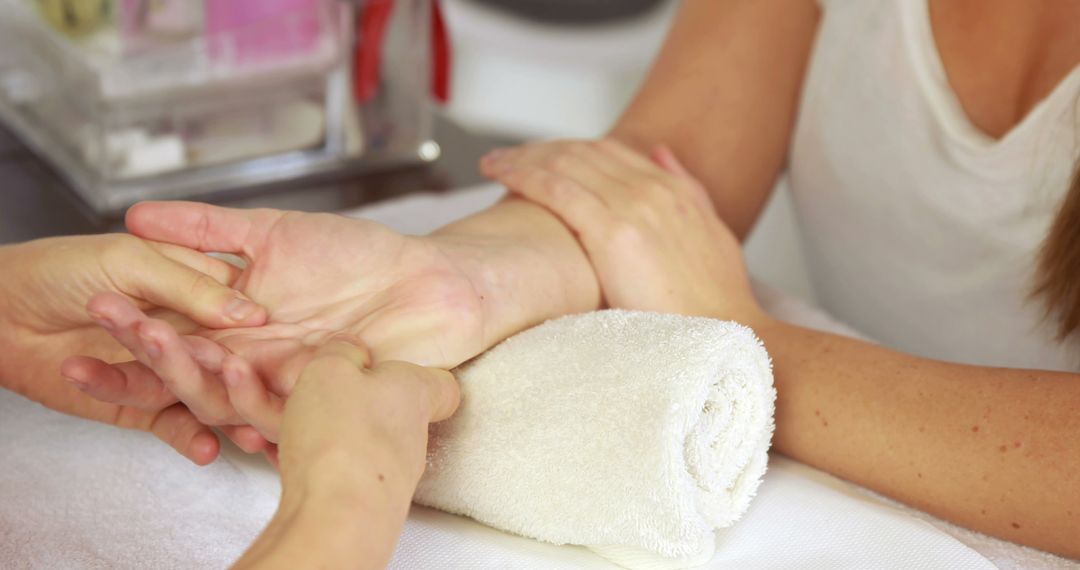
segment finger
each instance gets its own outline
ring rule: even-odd
[[[227,356],[223,366],[223,375],[231,404],[241,418],[257,430],[259,434],[271,442],[279,442],[279,428],[284,407],[282,400],[268,391],[251,366],[246,360],[236,356]]]
[[[500,149],[487,155],[481,160],[481,170],[484,175],[494,179],[507,170],[530,165],[544,168],[552,172],[570,174],[587,166],[592,170],[631,189],[636,188],[642,178],[653,175],[660,170],[645,157],[613,139],[604,139],[597,141],[581,141],[575,140],[539,143],[506,149]]]
[[[90,316],[139,361],[149,366],[150,361],[145,352],[138,336],[138,328],[150,319],[144,312],[137,308],[131,300],[123,295],[113,292],[107,292],[96,295],[90,299],[87,305],[87,309]]]
[[[648,157],[627,145],[617,139],[611,137],[607,137],[594,142],[594,146],[597,150],[623,165],[623,167],[643,172],[656,172],[656,166]]]
[[[201,325],[213,328],[224,328],[240,326],[260,326],[265,323],[267,316],[266,310],[240,293],[223,284],[212,275],[197,270],[147,248],[142,258],[131,260],[131,266],[116,280],[122,291],[132,297],[147,301],[154,305],[168,308],[188,316]],[[229,265],[215,259],[220,265]]]
[[[212,462],[218,455],[220,451],[220,443],[217,437],[210,428],[198,421],[191,411],[181,404],[175,404],[159,413],[151,425],[149,431],[193,462],[198,465],[206,465]]]
[[[200,420],[211,425],[236,424],[236,416],[228,400],[227,392],[222,384],[203,370],[189,353],[185,345],[174,329],[162,320],[152,319],[143,323],[139,328],[139,338],[150,361],[151,366],[163,381],[167,388],[174,393],[179,400],[185,403]]]
[[[536,145],[520,145],[513,147],[498,148],[489,152],[482,157],[479,162],[479,168],[482,175],[493,179],[497,177],[501,170],[512,164],[519,162],[523,156],[530,156],[530,149],[535,148]]]
[[[626,192],[641,188],[643,180],[649,180],[661,170],[647,158],[613,140],[606,139],[597,141],[580,141],[567,144],[563,153],[547,160],[548,169],[558,173],[571,174],[576,170],[581,170],[584,165],[602,174],[616,184],[607,184],[604,188],[620,191],[615,197],[624,197]]]
[[[221,372],[224,360],[228,353],[223,347],[216,342],[201,336],[187,335],[181,338],[183,345],[194,360],[204,370],[213,374],[217,374]]]
[[[630,171],[602,153],[598,152],[588,143],[567,143],[563,149],[543,158],[533,165],[556,176],[561,176],[575,183],[578,187],[588,190],[609,208],[628,198],[627,193],[633,191],[640,180],[634,178],[634,172]],[[522,165],[527,168],[531,165]]]
[[[672,174],[685,180],[682,186],[686,189],[697,206],[707,211],[712,211],[714,207],[706,189],[682,164],[671,149],[665,145],[659,145],[651,154],[654,161],[662,168]]]
[[[143,242],[162,255],[174,261],[182,264],[194,270],[208,275],[217,281],[231,288],[242,273],[242,269],[233,264],[205,253],[191,249],[166,243],[150,241]]]
[[[265,450],[270,443],[260,434],[258,430],[251,426],[220,426],[219,429],[235,444],[242,450],[247,453],[257,453]]]
[[[504,174],[501,181],[512,192],[520,195],[550,210],[582,238],[604,224],[612,217],[611,209],[597,195],[573,181],[539,168],[525,167]]]
[[[182,246],[204,252],[242,253],[250,255],[262,236],[260,231],[277,219],[282,213],[263,210],[233,209],[193,202],[143,202],[130,208],[126,216],[127,227],[135,235],[148,239]]]
[[[128,362],[116,364],[109,364],[95,358],[83,356],[76,356],[65,359],[60,367],[62,376],[89,396],[101,401],[135,408],[147,411],[158,411],[177,402],[176,397],[166,387],[155,373],[139,362]]]

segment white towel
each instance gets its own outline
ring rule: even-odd
[[[765,472],[773,426],[774,391],[768,354],[750,329],[732,322],[650,313],[610,310],[560,318],[514,336],[458,370],[463,405],[452,418],[435,426],[428,468],[415,497],[418,503],[474,518],[493,527],[556,544],[583,545],[628,568],[680,568],[706,563],[715,551],[715,529],[732,525],[746,510]]]

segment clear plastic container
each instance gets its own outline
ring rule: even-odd
[[[330,0],[101,0],[100,21],[87,24],[46,13],[49,3],[38,0],[0,0],[0,117],[38,154],[52,162],[91,206],[100,211],[118,210],[142,199],[186,197],[347,168],[357,169],[435,159],[439,148],[431,139],[432,118],[429,110],[432,0],[349,2]],[[359,93],[356,71],[364,76],[364,93]],[[372,13],[382,19],[371,27]]]

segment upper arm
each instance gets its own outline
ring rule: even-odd
[[[785,161],[803,80],[820,12],[816,0],[685,0],[666,43],[643,86],[612,132],[613,136],[645,150],[656,144],[666,143],[706,186],[719,213],[740,238],[745,238],[765,203]]]

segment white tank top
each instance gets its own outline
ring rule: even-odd
[[[831,0],[823,3],[823,16],[805,85],[790,158],[789,176],[817,300],[829,311],[889,347],[930,358],[980,365],[1080,371],[1080,345],[1072,340],[1062,344],[1054,339],[1054,322],[1043,319],[1044,304],[1030,296],[1035,275],[1037,252],[1065,196],[1080,146],[1080,65],[1003,139],[991,139],[971,124],[950,86],[933,39],[926,0]]]

